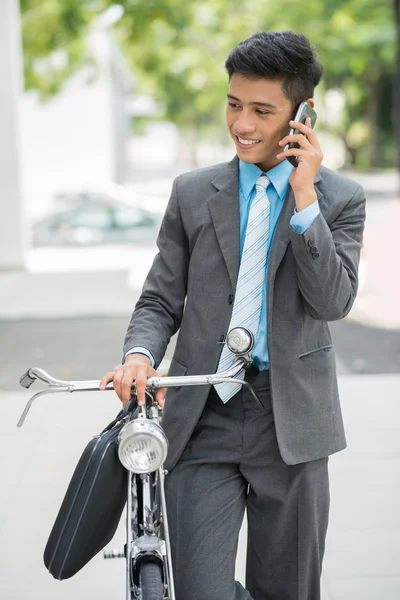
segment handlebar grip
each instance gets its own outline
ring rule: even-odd
[[[20,385],[25,388],[27,389],[36,381],[36,377],[32,377],[30,374],[30,369],[28,369],[28,370],[20,379]]]

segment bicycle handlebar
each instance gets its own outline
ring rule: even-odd
[[[230,369],[218,373],[206,375],[182,376],[158,376],[152,377],[147,380],[147,389],[156,389],[162,387],[178,387],[198,385],[214,385],[218,383],[222,383],[226,378],[232,378],[239,373],[239,371],[249,365],[249,361],[240,356],[235,362]],[[20,379],[20,385],[27,389],[38,379],[44,383],[50,388],[57,387],[66,387],[65,391],[87,391],[99,388],[100,381],[95,380],[73,381],[60,380],[55,378],[41,368],[35,367],[29,369]],[[106,385],[106,389],[113,389],[113,383]],[[136,387],[134,382],[132,386],[133,391]]]
[[[221,383],[229,383],[233,382],[249,388],[253,396],[260,402],[251,386],[245,381],[235,377],[241,370],[247,367],[251,364],[247,357],[242,356],[237,359],[230,369],[218,373],[205,375],[173,376],[156,376],[148,379],[146,389],[151,390],[160,388],[193,386],[206,385],[215,385]],[[100,391],[99,386],[100,380],[88,381],[71,381],[59,380],[53,377],[41,368],[34,367],[29,369],[20,379],[21,386],[27,389],[38,379],[47,385],[47,389],[41,391],[30,398],[17,424],[17,428],[22,426],[31,406],[36,398],[46,394],[59,392],[90,391]],[[112,382],[106,386],[105,390],[113,390],[114,387]],[[132,383],[132,390],[136,389],[135,383]]]

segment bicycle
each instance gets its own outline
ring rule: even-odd
[[[135,387],[133,383],[131,400],[113,423],[111,429],[118,427],[118,454],[119,460],[128,473],[126,524],[126,543],[124,552],[104,552],[104,558],[126,557],[126,600],[175,600],[175,595],[166,503],[164,489],[164,479],[167,474],[163,466],[168,450],[168,440],[160,424],[161,410],[157,404],[152,393],[155,389],[179,386],[208,385],[229,382],[239,383],[248,388],[257,402],[261,404],[259,399],[248,382],[235,376],[252,364],[250,353],[254,345],[253,333],[243,328],[234,328],[227,334],[226,345],[237,358],[230,369],[220,373],[198,376],[159,376],[148,379],[145,405],[135,408]],[[21,386],[28,388],[38,379],[47,385],[47,389],[40,391],[30,398],[17,424],[21,428],[34,401],[42,395],[60,392],[99,391],[99,381],[68,381],[58,380],[39,368],[30,368],[20,379]],[[113,384],[109,383],[105,390],[113,390]]]

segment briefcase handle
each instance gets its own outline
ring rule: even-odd
[[[139,412],[139,408],[137,405],[136,398],[132,397],[125,406],[117,415],[114,420],[107,425],[101,432],[100,435],[110,430],[121,421],[126,417],[127,417],[129,413],[132,413],[132,418],[136,418],[136,417]]]

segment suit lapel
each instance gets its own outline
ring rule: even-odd
[[[236,156],[230,163],[219,172],[217,176],[212,182],[217,191],[208,201],[208,205],[219,246],[227,267],[233,291],[236,287],[239,268],[240,244],[240,221],[239,200],[238,177],[238,160]]]
[[[295,205],[294,193],[291,187],[289,187],[278,221],[272,242],[268,262],[268,277],[269,287],[273,280],[276,272],[283,258],[290,240],[290,221],[294,213]],[[323,197],[317,186],[315,189],[319,200]],[[318,171],[315,182],[316,186],[321,179],[320,173]]]

